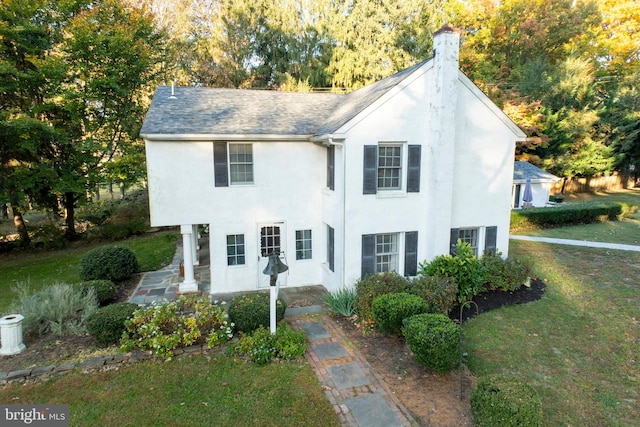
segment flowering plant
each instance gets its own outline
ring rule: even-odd
[[[228,321],[228,314],[224,308],[210,301],[205,297],[192,296],[188,297],[182,296],[177,300],[163,305],[155,305],[137,310],[132,319],[125,321],[125,328],[121,340],[121,348],[127,351],[138,349],[149,352],[154,355],[166,357],[172,357],[176,348],[197,344],[205,344],[210,348],[222,344],[233,337],[232,329],[234,325]]]

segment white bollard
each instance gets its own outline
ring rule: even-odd
[[[19,314],[12,314],[0,318],[0,343],[1,341],[0,355],[13,355],[18,354],[25,350],[26,347],[23,342],[22,331],[22,320],[25,318]]]

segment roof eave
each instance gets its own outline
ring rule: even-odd
[[[310,141],[313,136],[312,134],[165,134],[141,133],[140,137],[148,141],[266,141]]]

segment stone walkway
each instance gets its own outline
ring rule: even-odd
[[[280,288],[280,295],[288,304],[285,315],[289,323],[295,328],[305,332],[308,342],[306,357],[317,377],[342,424],[346,427],[386,427],[415,426],[419,425],[389,389],[383,379],[369,364],[361,353],[348,340],[340,328],[325,312],[327,307],[324,303],[325,288],[319,285],[294,288]],[[171,265],[157,271],[144,273],[138,286],[128,302],[145,305],[175,300],[177,287],[182,279],[179,274],[179,267],[181,260],[182,249],[180,241]],[[210,294],[211,287],[206,241],[201,241],[200,259],[201,265],[196,267],[196,276],[202,293],[210,296],[211,300],[228,301],[238,294]]]

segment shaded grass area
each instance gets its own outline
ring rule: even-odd
[[[6,309],[15,295],[11,288],[21,282],[28,283],[33,291],[54,283],[75,283],[80,282],[78,266],[81,258],[89,250],[95,247],[105,245],[114,245],[127,247],[135,253],[139,264],[139,271],[152,271],[170,263],[175,253],[178,234],[174,232],[158,232],[112,243],[104,242],[87,245],[78,245],[68,249],[52,251],[16,252],[0,255],[0,311]]]
[[[164,363],[148,361],[114,371],[86,374],[75,372],[47,382],[25,385],[11,385],[0,389],[0,402],[43,404],[70,404],[71,426],[119,425],[126,426],[150,425],[164,426],[340,426],[338,419],[323,392],[311,368],[304,362],[276,363],[260,366],[221,355],[180,358]]]
[[[616,426],[640,425],[640,291],[640,253],[544,244],[532,242],[511,241],[510,255],[522,256],[531,260],[536,274],[547,284],[547,292],[541,300],[527,305],[507,307],[483,314],[469,321],[463,328],[472,369],[478,374],[505,373],[514,375],[533,385],[540,394],[543,404],[545,425]]]

